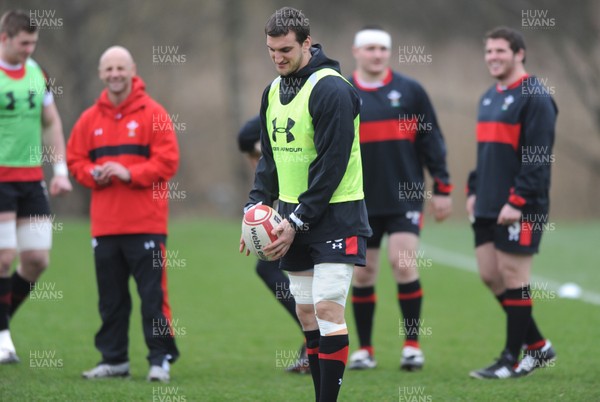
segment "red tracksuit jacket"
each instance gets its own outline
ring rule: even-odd
[[[167,234],[167,225],[169,190],[167,181],[176,173],[179,161],[179,150],[171,121],[165,109],[145,92],[145,85],[141,78],[133,77],[132,91],[128,98],[118,106],[114,106],[109,100],[105,89],[95,104],[84,112],[74,126],[67,145],[67,161],[70,172],[79,183],[92,189],[91,210],[91,226],[92,236],[132,234]],[[115,177],[108,186],[99,186],[93,178],[91,172],[95,166],[102,165],[108,161],[115,161],[127,167],[131,174],[131,183],[125,183]]]

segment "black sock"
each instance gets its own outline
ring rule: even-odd
[[[319,361],[321,372],[321,389],[319,402],[329,402],[336,401],[342,384],[342,380],[348,356],[348,351],[349,339],[347,334],[342,335],[324,336],[320,337],[319,353]]]
[[[353,287],[352,294],[353,311],[359,339],[360,348],[365,349],[372,355],[374,354],[371,337],[372,333],[374,313],[376,305],[376,296],[374,286],[361,288]]]
[[[11,298],[11,278],[0,278],[0,331],[5,330],[9,328],[9,324],[8,315],[10,310]]]
[[[503,305],[507,315],[507,331],[505,348],[512,354],[515,359],[518,359],[523,344],[525,340],[526,333],[531,320],[532,305],[532,301],[530,297],[529,285],[524,285],[523,287],[514,289],[507,289],[504,295]]]
[[[538,345],[542,345],[538,347],[541,347],[545,343],[545,339],[539,330],[535,321],[532,314],[525,338],[525,342],[527,346],[536,349]],[[502,308],[506,311],[505,307],[503,306],[504,294],[496,295],[497,301],[501,304]]]
[[[11,305],[9,311],[9,315],[12,317],[18,308],[28,296],[30,292],[32,287],[35,283],[30,282],[25,279],[21,276],[15,271],[12,276],[11,281]]]
[[[296,314],[296,306],[295,301],[291,293],[289,283],[289,278],[279,268],[279,261],[269,261],[257,260],[256,271],[267,287],[272,291],[276,298],[280,303],[294,319],[300,328],[302,327]]]
[[[321,379],[320,375],[319,352],[320,330],[316,330],[308,331],[304,331],[306,339],[306,347],[310,370],[312,375],[316,398],[317,402],[319,401]]]
[[[419,279],[406,284],[398,284],[398,298],[403,318],[403,323],[406,337],[406,341],[410,341],[411,346],[418,345],[418,337],[420,320],[420,316],[423,294]]]

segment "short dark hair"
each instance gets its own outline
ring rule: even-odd
[[[524,37],[521,32],[506,26],[500,26],[493,29],[486,33],[484,38],[484,42],[490,39],[505,39],[509,44],[511,50],[515,53],[522,49],[525,51],[526,49]],[[525,56],[522,62],[525,63]]]
[[[287,35],[290,31],[295,33],[297,42],[301,44],[305,41],[310,34],[310,27],[309,20],[301,11],[291,7],[284,7],[275,11],[268,20],[265,26],[265,34],[269,36],[276,37]]]
[[[388,32],[379,25],[377,24],[370,24],[363,26],[359,31],[359,32],[365,30],[377,30],[386,32]]]
[[[3,14],[0,20],[0,33],[5,33],[11,38],[19,34],[19,32],[24,31],[29,33],[33,33],[37,31],[37,26],[31,23],[31,19],[30,14],[22,10],[9,10]]]

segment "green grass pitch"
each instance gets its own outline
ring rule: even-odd
[[[0,401],[312,401],[313,397],[310,376],[286,374],[281,367],[301,344],[301,334],[285,311],[278,305],[254,272],[254,259],[237,254],[240,223],[233,221],[200,220],[195,222],[173,222],[170,227],[169,291],[178,343],[182,356],[172,368],[172,382],[166,385],[146,382],[147,366],[137,294],[131,319],[130,340],[131,379],[82,380],[79,373],[96,365],[100,357],[93,345],[93,337],[99,325],[96,285],[87,222],[66,220],[55,235],[51,266],[42,278],[43,285],[33,299],[27,301],[11,322],[11,331],[22,363],[0,367]],[[598,340],[600,336],[600,306],[557,297],[556,291],[545,287],[544,280],[538,280],[534,313],[543,333],[551,339],[558,353],[556,365],[519,380],[485,382],[469,379],[468,371],[489,364],[499,352],[504,342],[503,312],[475,274],[452,267],[435,258],[431,264],[424,264],[421,273],[425,295],[421,344],[426,357],[425,370],[408,374],[398,370],[401,344],[399,314],[392,277],[386,263],[380,275],[374,337],[378,368],[367,372],[346,372],[339,401],[600,401],[598,358]],[[555,230],[544,235],[541,253],[534,263],[534,275],[561,283],[574,280],[587,290],[600,294],[600,275],[596,272],[600,258],[597,240],[600,223],[564,224],[558,222]],[[441,225],[429,224],[424,228],[423,243],[469,258],[473,257],[471,232],[466,223],[451,222]],[[352,351],[356,349],[357,341],[350,309],[347,313]]]

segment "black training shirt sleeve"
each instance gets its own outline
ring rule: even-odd
[[[555,134],[555,125],[557,114],[557,107],[550,96],[532,96],[523,112],[521,152],[521,167],[515,179],[514,190],[514,195],[523,198],[527,204],[535,203],[539,195],[543,196],[548,190],[550,183],[550,171],[552,159],[552,151]]]
[[[476,194],[476,184],[477,174],[476,170],[471,170],[468,176],[466,190],[467,196],[474,195]]]
[[[419,129],[416,138],[415,143],[419,157],[423,161],[434,181],[434,194],[447,195],[452,191],[452,188],[446,162],[446,148],[442,133],[438,124],[434,109],[426,92],[420,85],[416,85],[415,91],[417,94],[418,114],[419,112],[418,121],[424,123],[419,125]]]

